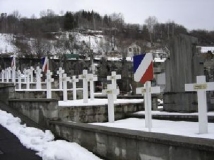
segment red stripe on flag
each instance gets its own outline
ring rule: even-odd
[[[145,73],[142,77],[140,81],[142,83],[146,83],[144,82],[149,81],[153,79],[153,62],[151,62],[151,63],[147,69]]]

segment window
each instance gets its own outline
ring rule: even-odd
[[[129,51],[130,52],[132,52],[132,48],[130,46]]]

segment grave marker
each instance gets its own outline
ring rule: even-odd
[[[42,71],[39,66],[37,66],[35,71],[36,77],[36,89],[41,89],[41,80],[42,74],[41,73]]]
[[[55,80],[50,76],[52,76],[52,72],[49,71],[51,70],[47,70],[46,77],[46,81],[45,79],[47,90],[47,96],[46,94],[47,98],[52,98],[51,85],[51,83]]]
[[[108,98],[108,120],[109,122],[113,122],[115,121],[114,110],[114,95],[120,94],[119,93],[119,89],[116,89],[115,86],[111,85],[113,84],[108,84],[107,87],[107,89],[102,91],[104,93],[102,94],[107,94]]]
[[[33,83],[33,74],[34,68],[31,66],[29,70],[30,82]]]
[[[59,76],[59,89],[62,89],[62,76],[64,72],[65,71],[61,68],[63,67],[59,67],[59,71],[58,69],[57,73]]]
[[[116,81],[119,79],[121,79],[121,75],[117,75],[115,71],[113,71],[112,73],[111,71],[111,76],[107,76],[107,80],[111,80],[112,82],[113,88],[114,86],[116,90],[117,89],[117,85]],[[114,98],[114,100],[117,100],[117,96],[115,93]],[[118,94],[119,94],[119,93],[118,92]]]
[[[72,76],[71,83],[72,81],[73,91],[73,100],[76,100],[76,82],[80,82],[78,81],[80,80],[76,79],[76,76]]]
[[[151,87],[151,83],[152,82],[148,81],[144,84],[144,87],[142,87],[136,88],[136,93],[138,94],[142,94],[144,96],[144,100],[145,116],[145,125],[149,130],[150,131],[151,131],[152,123],[151,105],[151,94],[154,93],[160,93],[160,88],[159,86],[153,87]]]
[[[207,102],[206,91],[213,91],[214,89],[214,82],[206,82],[206,80],[205,76],[197,76],[197,78],[196,83],[190,84],[185,84],[185,91],[195,91],[197,92],[198,102],[198,110],[199,128],[199,134],[208,133],[208,125],[207,108]]]
[[[25,73],[26,75],[26,89],[30,89],[30,69],[29,69],[28,70],[27,69]]]
[[[17,75],[18,73],[17,77],[18,75],[18,89],[21,89],[21,75],[22,75],[20,70],[18,70]]]
[[[5,70],[2,70],[1,75],[2,82],[4,82],[5,76]]]
[[[9,75],[10,77],[9,73],[9,69],[8,67],[5,71],[6,81],[8,84],[9,80]]]
[[[86,103],[88,102],[88,80],[90,77],[90,75],[89,75],[87,70],[83,70],[83,74],[81,75],[79,75],[79,79],[82,79],[83,81],[83,102]]]
[[[90,74],[89,75],[90,90],[90,99],[93,100],[94,100],[94,81],[97,81],[98,79],[96,75]]]
[[[62,80],[63,84],[63,101],[67,101],[67,82],[69,81],[70,82],[71,81],[70,77],[67,77],[67,74],[63,74]]]

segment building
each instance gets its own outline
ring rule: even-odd
[[[136,44],[137,43],[132,43],[129,47],[128,45],[127,52],[127,57],[133,57],[135,55],[141,54],[141,47]]]

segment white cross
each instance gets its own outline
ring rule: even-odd
[[[72,76],[71,83],[72,81],[73,91],[73,100],[76,100],[76,82],[79,82],[79,79],[76,79],[76,76]]]
[[[149,130],[150,131],[151,131],[152,123],[151,105],[151,94],[154,93],[160,93],[160,88],[159,86],[153,87],[151,87],[151,83],[152,82],[148,81],[144,84],[144,87],[142,87],[136,88],[136,93],[138,94],[142,94],[144,96],[144,100],[145,116],[145,125]]]
[[[14,67],[16,66],[12,67],[12,81],[15,85],[16,81],[16,67]]]
[[[24,77],[24,81],[25,83],[27,79],[26,72],[28,70],[25,69],[23,71]]]
[[[115,118],[114,113],[114,95],[117,95],[119,93],[119,89],[115,89],[115,88],[112,84],[108,84],[107,87],[107,89],[102,91],[103,94],[107,94],[108,98],[108,121],[110,122],[114,122]]]
[[[11,76],[12,74],[11,75],[12,68],[10,67],[8,67],[8,78],[11,79],[13,77]]]
[[[67,77],[67,74],[63,74],[62,80],[63,84],[63,101],[67,101],[68,97],[67,99],[67,82],[69,81],[70,82],[71,81],[70,77]]]
[[[208,133],[208,126],[207,109],[207,102],[206,91],[210,91],[214,90],[214,82],[206,82],[205,76],[197,76],[197,78],[196,83],[190,84],[185,84],[185,91],[195,91],[197,92],[198,102],[198,108],[199,118],[198,116],[199,122],[199,134]]]
[[[89,75],[87,70],[83,70],[83,74],[81,75],[79,75],[79,79],[82,79],[83,81],[83,102],[86,103],[88,102],[88,80],[90,77],[90,75]]]
[[[52,74],[53,73],[49,71],[51,70],[47,70],[46,77],[46,81],[45,79],[47,90],[47,96],[46,94],[47,98],[51,98],[52,96],[51,88],[51,84],[54,80],[55,79],[51,78]]]
[[[21,89],[21,71],[19,69],[17,73],[18,73],[17,77],[18,75],[18,89]]]
[[[29,70],[30,80],[31,84],[33,81],[33,74],[34,68],[31,66]]]
[[[62,89],[62,74],[64,73],[64,69],[63,71],[62,67],[59,67],[59,71],[58,69],[57,74],[59,74],[59,89]]]
[[[35,71],[34,71],[36,75],[36,89],[41,89],[41,80],[42,74],[41,73],[42,71],[39,66],[37,66]]]
[[[90,83],[90,99],[93,100],[94,100],[94,81],[97,81],[98,79],[96,75],[90,74],[89,75],[89,79],[88,80]]]
[[[5,71],[6,80],[7,84],[9,82],[10,74],[10,69],[8,67]]]
[[[113,71],[112,73],[111,71],[111,76],[107,76],[107,80],[111,80],[112,82],[113,88],[114,86],[116,90],[117,86],[117,82],[116,84],[117,79],[121,79],[121,75],[117,75],[115,71]],[[114,100],[117,100],[117,96],[115,93],[114,98]]]
[[[1,76],[2,82],[4,82],[5,76],[5,70],[2,70],[1,74],[2,78]]]
[[[26,77],[26,89],[30,89],[30,69],[29,69],[25,71]]]

